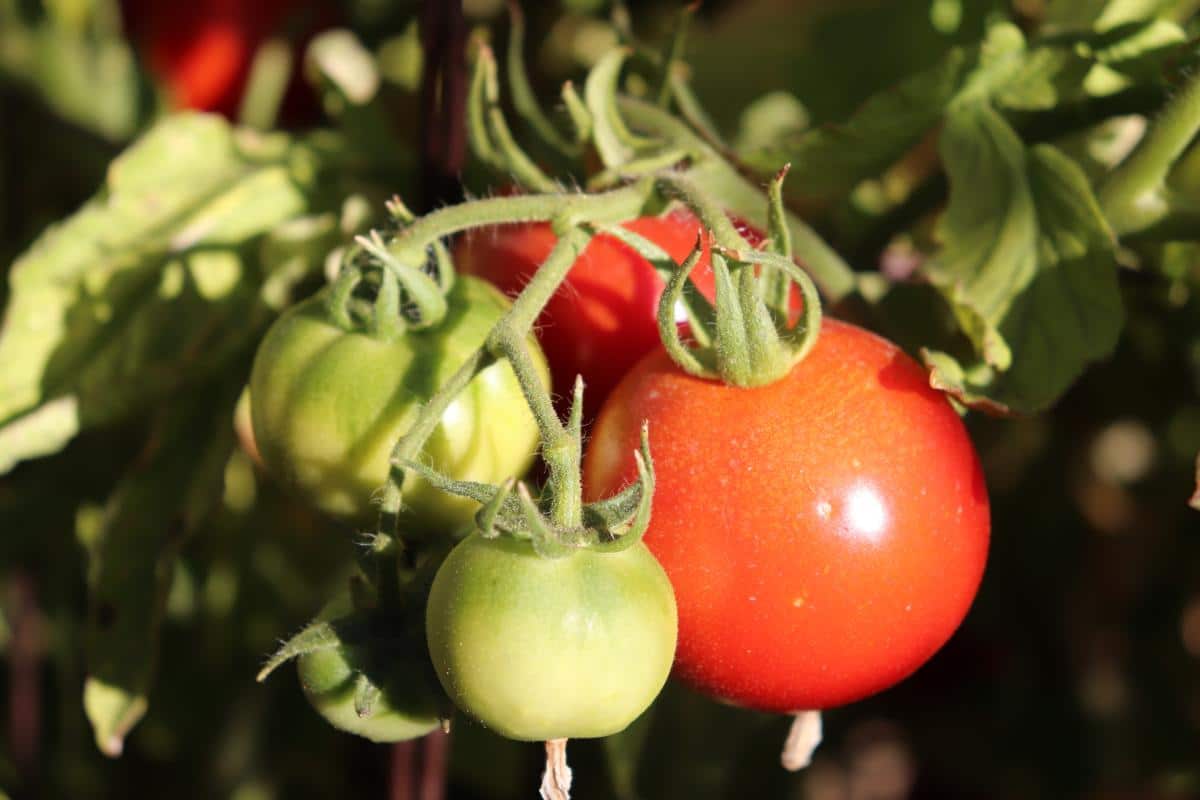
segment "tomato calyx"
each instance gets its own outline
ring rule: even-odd
[[[343,259],[342,267],[329,298],[329,312],[334,321],[346,331],[365,332],[384,341],[394,341],[410,330],[422,330],[435,327],[445,318],[448,308],[446,294],[453,286],[455,275],[448,251],[440,241],[435,241],[426,248],[425,262],[419,266],[412,265],[389,250],[385,234],[390,238],[415,219],[399,198],[394,196],[387,204],[391,224],[385,231],[375,230],[355,238],[355,245],[348,249]]]
[[[638,478],[613,496],[579,506],[578,513],[565,519],[554,513],[556,487],[549,483],[536,499],[526,484],[512,479],[499,486],[476,482],[453,480],[416,461],[406,461],[405,468],[419,475],[434,487],[450,493],[474,499],[483,505],[475,516],[480,535],[489,539],[503,536],[530,542],[538,555],[548,558],[562,558],[580,549],[602,552],[618,552],[639,543],[649,525],[655,477],[649,445],[648,430],[644,425],[641,433],[640,448],[634,453]],[[567,448],[581,442],[582,396],[582,381],[577,381],[567,430]]]
[[[776,175],[769,192],[768,231],[770,250],[750,250],[720,209],[713,208],[710,200],[681,178],[664,178],[659,181],[665,190],[687,203],[718,240],[712,246],[711,261],[716,290],[715,303],[710,303],[687,283],[702,254],[703,242],[699,236],[690,256],[671,273],[658,308],[658,329],[667,352],[681,369],[697,377],[720,380],[732,386],[751,387],[772,383],[789,373],[811,350],[819,334],[821,315],[820,299],[811,278],[791,260],[789,235],[784,220],[781,186],[787,172],[787,166]],[[675,310],[682,303],[691,318],[691,346],[684,342],[676,322]],[[789,305],[793,283],[798,287],[804,304],[794,323]]]

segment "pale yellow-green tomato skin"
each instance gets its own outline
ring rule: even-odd
[[[530,741],[608,736],[622,730],[650,705],[668,678],[674,655],[677,624],[674,596],[668,578],[652,554],[640,543],[618,553],[601,553],[582,550],[560,559],[539,558],[528,543],[505,537],[486,540],[476,532],[457,546],[441,567],[432,586],[426,613],[426,629],[431,657],[444,689],[457,706],[496,732],[511,739]]]
[[[419,409],[480,345],[511,303],[487,282],[460,275],[448,296],[449,314],[437,328],[409,333],[390,343],[360,332],[347,332],[334,325],[325,312],[326,292],[321,292],[286,312],[269,330],[257,353],[250,384],[254,436],[268,470],[329,514],[360,524],[372,523],[378,507],[373,501],[388,478],[390,453],[397,439],[412,426]],[[455,479],[494,483],[526,473],[539,443],[537,427],[507,360],[486,367],[447,408],[418,460]],[[439,531],[470,525],[478,504],[437,490],[412,473],[404,480],[404,524],[412,530]],[[528,343],[546,386],[550,381],[542,354],[531,338]]]

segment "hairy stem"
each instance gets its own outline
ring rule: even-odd
[[[1164,187],[1167,175],[1171,167],[1200,129],[1200,77],[1195,77],[1180,93],[1150,130],[1131,156],[1113,171],[1100,189],[1098,198],[1105,215],[1116,232],[1122,234],[1141,230],[1161,220],[1168,211]]]
[[[527,344],[527,338],[535,320],[565,278],[572,265],[590,238],[590,232],[572,226],[561,236],[548,258],[493,330],[488,339],[423,406],[414,424],[398,441],[391,454],[391,475],[384,492],[379,527],[380,531],[395,531],[401,506],[405,462],[415,459],[452,401],[478,373],[501,358],[507,358],[512,366],[539,427],[550,470],[552,513],[557,523],[578,524],[581,504],[579,458],[560,458],[557,454],[571,450],[566,445],[570,437],[555,414],[549,392],[543,383]],[[504,202],[524,198],[499,198]]]
[[[674,116],[650,103],[626,97],[620,97],[620,110],[634,127],[658,134],[697,153],[697,164],[685,173],[692,183],[721,198],[723,205],[731,211],[759,225],[765,225],[767,204],[760,187],[744,177],[705,141]],[[796,258],[803,264],[825,296],[835,303],[854,293],[857,279],[848,264],[806,223],[793,213],[786,216]]]
[[[494,355],[506,357],[514,369],[529,406],[537,421],[543,444],[543,455],[549,469],[548,487],[551,499],[551,516],[556,524],[571,527],[578,526],[582,520],[582,492],[580,478],[580,442],[562,424],[554,410],[550,394],[542,382],[526,343],[526,338],[536,318],[563,281],[572,266],[590,240],[591,234],[580,227],[571,227],[561,235],[548,257],[514,303],[505,320],[498,324],[489,340],[488,348]]]
[[[395,256],[419,264],[424,262],[425,248],[442,238],[470,228],[501,224],[552,220],[559,217],[579,216],[597,224],[623,221],[637,216],[648,199],[652,185],[648,182],[640,182],[622,188],[598,194],[563,193],[478,199],[440,209],[418,219],[394,237],[388,247]]]

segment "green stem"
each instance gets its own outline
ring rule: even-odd
[[[698,9],[698,3],[684,5],[677,14],[675,28],[662,58],[660,80],[657,92],[657,104],[663,108],[668,108],[672,98],[672,89],[671,82],[674,65],[683,58],[688,28],[692,18]]]
[[[624,221],[638,216],[652,193],[652,181],[644,181],[600,194],[563,193],[489,198],[470,201],[437,210],[419,219],[396,235],[387,247],[397,257],[415,263],[424,263],[424,251],[431,243],[467,229],[492,225],[551,220],[556,218],[577,216],[598,224]]]
[[[689,179],[681,175],[668,173],[658,177],[656,184],[659,190],[687,205],[700,220],[704,227],[712,232],[717,243],[734,250],[751,249],[749,244],[736,229],[723,209],[708,192],[704,192]]]
[[[1107,219],[1118,234],[1134,232],[1152,225],[1167,215],[1168,205],[1164,190],[1165,180],[1171,167],[1200,129],[1200,76],[1193,79],[1168,107],[1162,116],[1147,134],[1132,155],[1111,174],[1099,191],[1099,201]]]
[[[682,75],[674,74],[671,78],[670,86],[673,100],[678,111],[707,143],[714,147],[728,149],[715,123],[705,110],[696,96],[687,80]]]
[[[478,58],[484,77],[484,93],[482,98],[486,103],[486,112],[483,117],[487,132],[499,160],[500,166],[515,177],[520,185],[542,192],[556,192],[557,186],[519,146],[509,129],[500,105],[500,93],[496,62],[490,47],[481,44]]]
[[[567,275],[572,265],[590,238],[590,232],[572,226],[561,236],[547,259],[492,331],[484,345],[471,355],[422,408],[411,428],[397,442],[390,456],[391,472],[384,494],[379,525],[379,531],[395,531],[399,516],[406,463],[415,460],[451,402],[479,372],[503,357],[509,360],[537,422],[550,472],[551,513],[556,522],[577,526],[581,518],[580,466],[577,447],[566,441],[571,437],[556,416],[548,389],[544,385],[526,342],[534,322]],[[409,234],[423,223],[441,214],[447,219],[415,237],[441,235],[442,225],[457,225],[458,214],[447,214],[463,206],[444,209],[418,221],[402,233]],[[520,197],[478,201],[471,205],[485,204],[490,208],[501,202],[541,199]],[[473,216],[471,224],[478,224],[478,216]]]
[[[506,56],[509,84],[514,106],[517,112],[543,141],[558,153],[570,157],[578,156],[579,151],[578,143],[567,140],[543,112],[525,71],[524,52],[526,29],[523,11],[516,0],[509,0],[508,7],[511,25]]]
[[[761,227],[766,227],[767,203],[760,188],[744,177],[713,148],[677,118],[650,103],[623,96],[619,100],[621,112],[634,127],[661,136],[694,152],[696,164],[685,173],[693,184],[720,198],[723,206],[730,211]],[[856,277],[848,264],[809,226],[795,214],[787,213],[786,218],[796,254],[829,301],[836,303],[856,291]]]
[[[273,38],[263,43],[255,53],[237,119],[244,125],[260,130],[270,130],[275,124],[293,66],[292,49],[287,41],[281,38]]]
[[[548,488],[551,500],[551,518],[558,525],[574,528],[582,524],[582,494],[580,472],[580,442],[559,420],[525,341],[535,320],[566,277],[571,267],[590,241],[591,232],[579,227],[571,227],[561,234],[550,254],[518,297],[504,319],[494,328],[486,346],[493,355],[506,357],[511,364],[538,425],[543,444],[543,456],[549,469]]]

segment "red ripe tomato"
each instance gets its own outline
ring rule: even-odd
[[[850,324],[826,320],[814,350],[780,382],[746,390],[685,375],[660,348],[643,359],[610,395],[595,426],[584,467],[585,490],[592,499],[608,494],[635,478],[634,452],[643,418],[648,421],[657,481],[646,544],[660,560],[675,587],[680,618],[675,674],[708,693],[756,709],[783,712],[827,708],[862,698],[902,680],[926,661],[954,633],[975,596],[985,564],[989,535],[989,504],[982,471],[963,424],[943,396],[929,387],[925,370],[891,343]]]
[[[288,35],[297,23],[310,29],[318,14],[328,24],[329,10],[327,4],[293,0],[204,0],[188,3],[169,3],[158,0],[125,0],[122,4],[127,27],[152,72],[164,82],[176,107],[216,111],[230,117],[236,114],[257,48],[272,35]],[[293,117],[314,111],[312,96],[307,95],[295,69],[285,102],[285,110]]]
[[[593,418],[603,400],[638,359],[658,345],[657,310],[664,283],[652,266],[632,249],[610,236],[599,236],[592,241],[572,267],[565,283],[549,302],[538,321],[537,335],[551,367],[555,393],[560,397],[570,397],[576,375],[582,375],[585,383],[585,416]],[[556,240],[549,223],[525,223],[471,230],[459,240],[454,253],[456,266],[461,272],[485,278],[512,296],[520,291],[548,256]],[[685,209],[678,209],[660,217],[644,217],[625,223],[624,227],[656,243],[680,263],[691,253],[701,228],[698,218]],[[707,247],[692,277],[700,291],[711,299],[715,291]],[[762,244],[763,233],[736,219],[735,224],[753,247]]]

